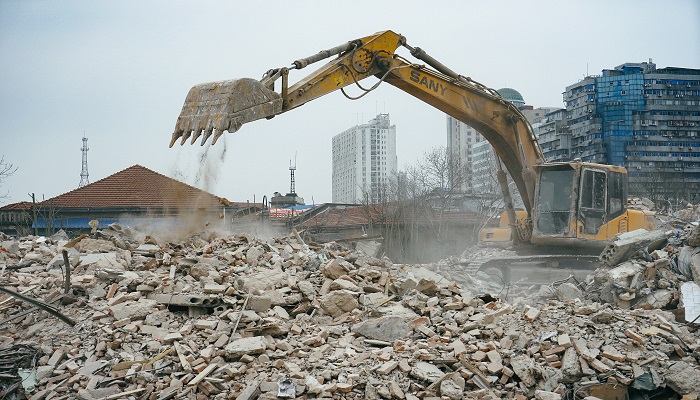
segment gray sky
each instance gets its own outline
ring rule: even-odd
[[[349,101],[338,91],[276,118],[247,124],[236,134],[227,134],[214,146],[167,147],[188,90],[197,83],[246,77],[258,78],[270,68],[290,65],[293,60],[388,28],[406,36],[410,45],[420,47],[452,69],[496,89],[509,86],[519,91],[530,106],[561,106],[564,88],[585,77],[627,62],[653,61],[659,66],[700,68],[700,2],[696,0],[654,1],[422,1],[256,1],[66,1],[0,0],[0,155],[19,169],[0,186],[0,194],[10,193],[0,204],[29,200],[28,193],[47,198],[75,189],[80,181],[82,135],[89,137],[89,179],[91,183],[137,163],[236,202],[289,191],[289,160],[297,156],[296,189],[308,204],[331,201],[331,140],[334,135],[374,117],[377,112],[387,112],[397,128],[397,152],[400,168],[416,161],[428,149],[446,145],[445,115],[387,84],[358,101]],[[316,69],[312,66],[289,75],[294,82]],[[207,166],[199,167],[206,148]]]

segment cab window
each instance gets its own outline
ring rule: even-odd
[[[600,228],[606,221],[606,196],[606,176],[605,172],[586,169],[583,174],[581,180],[580,206],[579,211],[581,221],[584,227],[584,233],[589,234],[596,234]]]
[[[537,211],[538,215],[537,224],[537,229],[544,234],[554,234],[559,235],[568,233],[569,227],[569,219],[572,200],[572,189],[574,178],[574,170],[570,168],[560,169],[543,170],[540,175],[539,188],[537,203]]]
[[[624,213],[624,208],[627,196],[627,189],[625,185],[625,179],[623,179],[623,174],[619,172],[608,172],[608,211],[609,219],[615,218]]]

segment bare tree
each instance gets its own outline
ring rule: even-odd
[[[484,226],[489,218],[498,217],[499,212],[504,206],[496,176],[497,167],[495,163],[486,170],[490,172],[486,178],[491,181],[484,193],[463,193],[463,189],[466,185],[468,171],[448,149],[443,147],[433,149],[425,153],[422,159],[394,175],[384,186],[383,192],[388,203],[382,202],[383,206],[371,210],[376,218],[367,219],[375,224],[375,230],[381,222],[381,231],[384,237],[384,249],[392,258],[404,262],[425,262],[437,256],[442,257],[451,254],[456,243],[454,212],[466,211],[469,203],[473,207],[478,200],[478,208],[470,211],[483,215],[483,220],[474,222],[474,230],[471,235],[471,239],[460,236],[458,241],[463,242],[476,241],[478,230]],[[364,205],[371,205],[365,197]],[[376,215],[385,219],[377,221]]]
[[[55,204],[53,199],[49,199],[47,202],[44,198],[43,204],[37,211],[38,218],[43,219],[45,223],[45,232],[44,234],[48,236],[52,235],[58,231],[58,229],[62,229],[62,222],[58,222],[57,226],[57,217],[59,214],[60,210]],[[35,226],[39,222],[35,220]]]
[[[474,228],[475,238],[481,230],[490,224],[494,224],[500,217],[501,212],[505,210],[506,206],[498,178],[499,171],[505,168],[495,152],[492,148],[491,150],[492,157],[485,157],[481,162],[482,165],[474,178],[474,197],[477,202],[477,210],[480,217],[480,222]],[[524,205],[521,197],[515,186],[515,184],[510,175],[506,175],[508,183],[508,190],[513,201],[513,205],[515,209],[524,209]]]
[[[688,203],[692,202],[695,195],[700,194],[700,185],[691,181],[685,179],[682,173],[673,171],[663,168],[657,168],[652,171],[644,175],[631,177],[629,182],[630,194],[647,197],[656,204],[659,209],[671,212],[680,207],[684,207]]]
[[[423,223],[427,229],[433,233],[435,239],[440,246],[445,246],[450,223],[446,217],[446,212],[457,207],[461,197],[457,193],[467,180],[466,169],[460,162],[459,158],[447,148],[439,147],[424,153],[424,159],[420,161],[414,171],[414,175],[419,182],[424,200],[423,209],[426,216]]]
[[[391,186],[392,197],[396,199],[391,216],[395,223],[400,224],[402,229],[394,245],[403,247],[405,257],[413,261],[425,261],[427,247],[437,247],[441,253],[449,243],[450,220],[446,217],[448,211],[459,208],[462,197],[458,192],[466,181],[465,167],[459,163],[459,159],[446,148],[440,147],[426,152],[421,160],[397,175]]]
[[[363,228],[365,234],[371,236],[375,235],[374,225],[378,215],[378,210],[383,204],[378,203],[376,197],[372,195],[377,189],[376,185],[372,191],[368,190],[366,185],[361,188],[362,196],[360,203],[363,216],[365,220],[365,224]]]
[[[17,167],[10,163],[4,160],[4,156],[0,156],[0,187],[4,180],[4,179],[10,176],[16,172]],[[0,200],[8,197],[9,191],[3,195],[0,195]]]

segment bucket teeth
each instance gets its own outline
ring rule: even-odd
[[[172,148],[175,143],[182,135],[182,133],[174,132],[172,135],[171,142],[170,140],[169,148]]]
[[[201,133],[203,132],[199,131],[193,134],[190,141],[190,144],[194,144],[197,139],[203,134]]]
[[[208,139],[212,134],[213,133],[212,130],[205,130],[204,133],[200,146],[204,146],[204,145]]]
[[[171,142],[171,147],[177,139],[182,138],[181,145],[195,133],[191,141],[192,145],[200,136],[204,135],[202,145],[213,135],[213,145],[225,130],[232,133],[238,130],[243,124],[264,118],[270,118],[282,112],[282,100],[281,95],[266,87],[260,82],[253,79],[246,78],[242,79],[200,84],[192,87],[188,94],[177,122]]]
[[[221,130],[217,130],[219,131],[214,132],[214,137],[212,143],[212,145],[214,145],[222,134],[223,134],[223,131]]]
[[[188,131],[183,133],[180,145],[184,145],[187,140],[191,135],[193,133],[190,131]]]

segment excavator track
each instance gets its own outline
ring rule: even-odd
[[[478,254],[470,255],[469,259],[461,258],[451,266],[450,276],[458,282],[461,275],[474,276],[480,271],[503,284],[534,285],[550,284],[554,282],[564,280],[572,276],[581,281],[585,280],[586,276],[593,274],[600,262],[598,255],[586,254],[519,254],[514,251],[501,251],[489,254]]]

